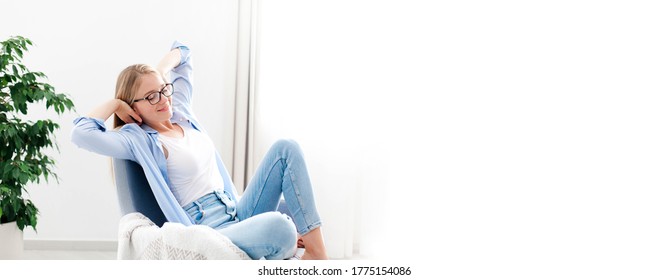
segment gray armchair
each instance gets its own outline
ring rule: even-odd
[[[122,216],[126,217],[127,214],[138,212],[142,214],[160,228],[167,222],[166,218],[161,210],[145,177],[142,167],[138,164],[130,160],[112,159],[115,183]],[[152,244],[153,246],[143,248],[144,244],[141,242],[130,244],[130,240],[119,240],[119,258],[135,259],[138,258],[146,258],[146,256],[154,256],[146,259],[164,259],[166,252],[170,254],[176,252],[169,244],[158,243]],[[281,201],[277,210],[292,217],[288,210],[286,203]],[[218,254],[229,254],[236,257],[236,255],[228,252],[236,252],[228,247],[225,247],[220,250],[213,250]],[[187,254],[179,254],[177,259],[190,259]],[[215,258],[221,257],[217,254]],[[134,253],[141,254],[135,256]],[[166,258],[171,259],[171,255]],[[161,246],[154,245],[161,244]]]
[[[135,212],[139,212],[161,227],[167,220],[159,206],[145,177],[142,167],[138,164],[130,160],[114,159],[112,161],[115,181],[119,203],[122,215],[124,215]],[[284,201],[280,202],[277,211],[284,213],[292,217]]]
[[[118,159],[112,158],[113,166],[114,176],[121,213],[123,215],[135,212],[139,212],[154,222],[157,226],[161,227],[167,220],[159,206],[148,183],[141,166],[135,162],[128,160]]]

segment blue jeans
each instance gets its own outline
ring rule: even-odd
[[[316,209],[312,188],[301,149],[296,142],[288,140],[278,140],[269,150],[260,164],[255,174],[240,200],[236,204],[230,194],[222,190],[206,195],[194,202],[184,207],[186,211],[197,224],[209,225],[229,238],[236,245],[243,250],[253,259],[284,259],[293,256],[296,249],[297,233],[303,235],[320,226],[321,222]],[[282,196],[293,218],[276,211]]]

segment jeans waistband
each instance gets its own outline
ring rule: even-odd
[[[216,228],[229,223],[238,221],[236,214],[236,204],[231,195],[223,190],[217,190],[213,192],[205,195],[185,206],[183,208],[195,224],[206,224]]]
[[[219,189],[207,194],[203,196],[191,203],[181,208],[187,211],[195,207],[200,208],[202,204],[204,204],[215,200],[219,200],[225,204],[229,208],[235,208],[235,203],[231,199],[227,192]]]

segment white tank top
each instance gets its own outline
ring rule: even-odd
[[[184,138],[178,138],[166,136],[159,134],[158,138],[167,152],[167,173],[171,184],[170,188],[172,192],[181,206],[186,206],[201,197],[216,190],[224,188],[224,182],[217,167],[215,155],[215,148],[210,138],[203,133],[189,126],[182,127],[184,134]]]

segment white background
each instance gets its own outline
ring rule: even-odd
[[[371,246],[371,254],[383,259],[425,260],[436,275],[477,278],[482,275],[548,278],[613,276],[627,278],[655,276],[666,261],[666,235],[668,146],[666,80],[668,67],[666,7],[655,1],[562,1],[538,4],[534,1],[455,1],[446,3],[426,1],[261,1],[257,98],[259,146],[268,146],[271,138],[297,137],[307,154],[326,221],[341,223],[352,217],[374,226],[362,231],[361,248]],[[336,228],[337,236],[328,241],[335,241],[346,229]]]
[[[265,127],[270,135],[322,140],[324,131],[330,131],[332,141],[317,147],[314,140],[302,144],[317,170],[330,155],[337,164],[329,172],[346,173],[357,167],[370,172],[355,179],[369,184],[377,199],[367,201],[374,216],[382,246],[377,250],[413,263],[421,260],[423,272],[459,279],[514,277],[528,279],[665,278],[667,239],[666,212],[668,155],[666,125],[666,79],[668,72],[667,8],[659,1],[557,1],[549,3],[530,1],[469,1],[444,4],[439,1],[285,1],[269,4],[279,16],[271,17],[280,27],[259,32],[282,32],[282,37],[266,36],[278,49],[260,49],[260,95],[272,90],[296,94],[279,104],[302,108],[301,115],[284,114],[285,121],[302,123],[304,127]],[[87,14],[63,8],[42,6],[49,22],[29,21],[33,34],[4,24],[0,33],[25,33],[43,47],[33,49],[31,62],[49,75],[57,89],[71,93],[81,111],[98,102],[89,97],[94,84],[102,96],[111,96],[115,74],[128,62],[156,62],[160,48],[174,38],[128,28],[138,17],[161,12],[148,4],[109,4],[103,10],[79,6]],[[60,186],[36,187],[32,192],[42,212],[40,235],[56,238],[112,238],[113,223],[97,222],[116,219],[115,202],[104,159],[68,147],[67,135],[62,135],[60,163],[62,182]],[[190,33],[198,49],[206,48],[205,40],[219,40],[220,46],[229,43],[196,23]],[[130,6],[135,16],[119,27],[106,20]],[[141,43],[124,45],[116,43],[127,34]],[[209,57],[216,52],[198,50],[198,57]],[[50,58],[49,65],[37,64],[38,58]],[[169,25],[150,30],[165,33]],[[206,16],[191,17],[194,23]],[[45,46],[59,46],[58,52]]]

